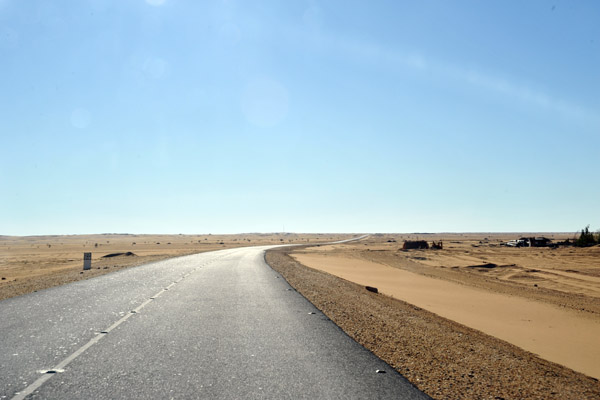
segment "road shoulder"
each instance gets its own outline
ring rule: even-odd
[[[383,295],[369,292],[363,287],[326,273],[305,267],[289,256],[290,248],[268,250],[266,259],[270,266],[281,274],[290,284],[330,318],[351,337],[388,363],[422,391],[435,398],[600,398],[600,384],[594,379],[561,366],[544,360],[505,342],[448,320],[409,304]]]

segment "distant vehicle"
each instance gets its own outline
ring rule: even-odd
[[[505,246],[512,247],[519,247],[528,246],[528,244],[525,240],[521,239],[514,239],[516,240],[511,240],[505,243]]]
[[[523,237],[523,238],[511,240],[503,244],[509,247],[552,247],[552,242],[550,239],[543,237]]]

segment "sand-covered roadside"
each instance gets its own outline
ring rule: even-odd
[[[364,287],[326,273],[304,266],[285,253],[295,249],[268,251],[267,261],[297,289],[351,336],[390,364],[416,385],[434,398],[528,398],[592,399],[600,398],[600,387],[598,380],[546,360],[509,343],[452,321],[405,302],[384,295],[367,292]],[[398,249],[397,238],[372,238],[364,243],[337,245],[343,247],[343,252],[359,260],[375,255],[387,260],[386,248]],[[569,297],[565,292],[548,290],[531,285],[533,298],[543,299],[549,296],[555,299],[546,305],[562,303],[564,308],[573,309],[582,304],[595,305],[594,300]],[[516,297],[520,291],[527,293],[529,287],[521,288],[509,280],[507,285],[476,275],[465,287],[482,288],[499,293],[509,293]],[[479,238],[474,237],[458,246],[457,253],[481,260],[482,253],[464,253],[479,246]],[[459,282],[463,275],[471,276],[472,269],[458,272],[452,268],[453,273],[446,278],[446,282]],[[418,271],[430,277],[429,267],[411,264]],[[595,267],[579,268],[594,277]],[[564,268],[572,269],[578,264],[571,259]],[[581,311],[587,318],[594,313]],[[321,248],[307,248],[308,253]],[[522,261],[531,258],[526,253]],[[452,250],[444,256],[452,257]],[[322,246],[326,252],[329,246]]]
[[[348,238],[352,235],[324,234],[302,234],[282,233],[265,234],[249,233],[232,235],[153,235],[119,234],[28,236],[24,237],[0,236],[0,300],[67,283],[89,278],[121,269],[173,257],[235,247],[278,244],[291,244],[323,242]],[[92,270],[83,271],[83,252],[92,252]],[[134,254],[106,258],[102,258],[109,254],[130,252]]]
[[[320,254],[293,254],[294,258],[304,265],[329,273],[360,285],[377,287],[381,293],[402,300],[446,318],[506,341],[538,355],[543,358],[563,365],[596,378],[600,379],[600,318],[594,318],[584,313],[521,297],[493,292],[419,274],[365,260]]]

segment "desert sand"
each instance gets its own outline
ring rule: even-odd
[[[359,284],[377,287],[383,293],[423,308],[444,317],[494,336],[553,361],[596,378],[600,377],[600,247],[582,248],[569,247],[549,248],[524,247],[518,248],[501,246],[508,240],[526,236],[546,236],[556,242],[574,238],[574,233],[522,233],[490,234],[440,234],[374,235],[361,242],[319,246],[304,249],[293,254],[299,262]],[[443,241],[443,250],[402,250],[403,240]]]
[[[317,269],[307,267],[297,261],[289,253],[303,253],[303,249],[283,247],[268,251],[266,259],[294,288],[308,299],[350,336],[388,363],[416,386],[434,398],[443,399],[600,399],[600,385],[598,380],[556,363],[550,362],[505,341],[458,323],[396,298],[368,291],[365,287]],[[344,248],[342,254],[358,257],[364,252],[365,257],[372,257],[372,251],[359,249],[355,245]],[[384,247],[389,245],[380,236],[367,240],[368,248]],[[484,286],[485,281],[471,279],[468,284]],[[515,293],[515,287],[502,285],[501,289]],[[550,295],[538,287],[542,293],[537,297],[544,299]],[[498,287],[492,286],[485,290],[499,291]],[[571,306],[577,304],[567,301],[562,302]],[[386,253],[378,251],[379,256]]]
[[[499,338],[545,358],[596,378],[600,378],[600,318],[592,318],[584,313],[521,297],[498,293],[436,278],[426,276],[366,260],[320,254],[297,254],[293,257],[306,266],[324,271],[361,285],[377,287],[381,293],[397,298],[459,323]]]
[[[473,304],[474,293],[487,299],[496,296],[523,304],[530,302],[543,310],[562,311],[558,321],[550,321],[554,331],[572,323],[564,318],[575,318],[578,322],[597,324],[600,314],[600,296],[597,282],[600,277],[600,247],[583,249],[509,248],[499,246],[502,241],[516,238],[521,234],[411,234],[407,235],[373,235],[359,242],[311,247],[279,248],[268,253],[266,260],[296,288],[352,337],[386,361],[424,391],[435,398],[508,398],[567,399],[600,398],[600,386],[598,380],[536,356],[508,342],[486,334],[479,328],[471,329],[465,322],[457,323],[460,315],[445,318],[434,312],[390,296],[368,292],[364,287],[320,270],[305,267],[287,254],[293,251],[296,256],[332,260],[332,264],[356,265],[360,269],[381,268],[398,270],[404,278],[410,276],[413,283],[426,286],[406,288],[430,304],[434,298],[440,308],[455,311],[465,304]],[[239,235],[110,235],[15,237],[0,236],[0,292],[1,299],[164,258],[232,247],[273,244],[315,244],[348,238],[352,235],[245,234]],[[400,250],[404,239],[444,240],[444,250]],[[88,251],[93,253],[92,271],[82,271],[82,254]],[[533,322],[517,321],[525,326],[543,324],[537,311],[529,318]],[[555,240],[572,238],[574,234],[546,234]],[[102,257],[108,254],[132,252],[135,256]],[[382,291],[390,282],[369,283]],[[460,306],[450,306],[447,301],[453,301]],[[599,346],[591,344],[592,353]],[[423,297],[424,289],[432,292]],[[575,338],[568,338],[569,347]]]
[[[45,236],[0,236],[0,300],[46,288],[96,276],[113,271],[167,258],[221,249],[246,246],[280,244],[303,244],[345,239],[352,235],[275,233],[269,234],[248,233],[235,235],[153,235],[118,234]],[[83,271],[83,252],[92,252],[92,270]],[[105,258],[109,254],[129,252],[134,254]]]

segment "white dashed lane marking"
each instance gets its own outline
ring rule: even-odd
[[[12,400],[21,400],[31,394],[58,373],[63,373],[68,365],[92,346],[97,343],[105,336],[135,314],[139,313],[144,307],[181,281],[206,265],[211,264],[219,260],[224,257],[218,257],[195,268],[192,271],[185,274],[175,281],[145,301],[136,308],[127,313],[107,329],[100,332],[93,338],[69,356],[63,360],[52,369],[42,370],[37,371],[43,375],[24,389],[16,393]]]

